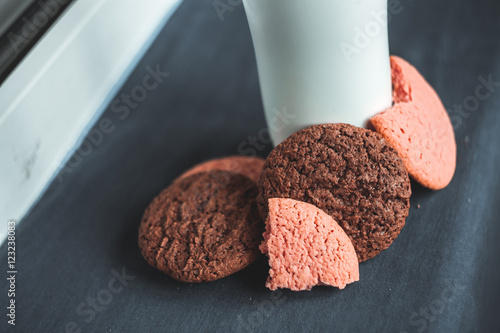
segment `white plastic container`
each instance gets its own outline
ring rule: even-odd
[[[262,97],[268,125],[274,144],[278,144],[292,133],[313,124],[344,122],[363,127],[371,116],[392,106],[392,94],[387,25],[387,0],[359,0],[355,1],[333,0],[243,0],[251,32],[255,50]]]

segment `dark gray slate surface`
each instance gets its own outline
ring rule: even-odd
[[[205,159],[237,153],[240,144],[247,142],[265,127],[252,46],[243,8],[239,4],[220,21],[210,1],[185,0],[118,95],[131,92],[144,80],[147,66],[171,73],[143,102],[128,111],[119,103],[102,115],[111,122],[112,132],[103,134],[102,142],[83,147],[79,154],[91,153],[81,159],[76,155],[17,229],[17,332],[64,332],[67,324],[76,326],[83,332],[237,331],[434,332],[500,332],[500,150],[500,86],[473,111],[450,112],[456,125],[459,160],[455,177],[449,187],[439,192],[432,192],[413,184],[412,208],[406,226],[394,244],[380,255],[360,266],[361,280],[341,291],[334,288],[318,287],[309,292],[270,292],[264,288],[267,268],[264,258],[244,271],[220,281],[196,285],[179,283],[149,267],[140,255],[137,245],[137,229],[142,213],[149,201],[177,175],[190,166]],[[497,0],[425,1],[400,0],[404,11],[394,16],[390,25],[392,53],[403,56],[421,70],[441,96],[447,108],[470,101],[479,83],[478,76],[500,81],[500,4]],[[134,278],[121,284],[111,279],[122,270]],[[2,278],[0,301],[5,312],[7,283]],[[265,157],[271,146],[258,144],[257,154]],[[7,262],[5,245],[1,251],[0,262]],[[104,305],[91,306],[97,296]],[[0,330],[7,330],[5,313]]]

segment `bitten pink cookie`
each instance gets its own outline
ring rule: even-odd
[[[348,284],[359,280],[359,266],[357,257],[354,247],[346,234],[333,218],[313,205],[291,199],[275,198],[269,200],[269,212],[264,235],[264,241],[260,247],[261,251],[269,257],[270,272],[266,285],[271,291],[280,288],[288,288],[295,291],[309,290],[316,285],[330,285],[342,289]]]
[[[259,180],[264,161],[262,158],[241,156],[232,156],[210,160],[197,165],[187,171],[180,176],[179,179],[189,176],[193,174],[206,171],[217,170],[228,171],[241,174],[249,178],[257,183]]]
[[[456,165],[456,145],[453,128],[448,115],[437,93],[414,67],[399,57],[391,56],[391,63],[394,107],[382,112],[371,118],[371,122],[376,130],[396,149],[402,158],[409,174],[422,185],[431,189],[438,190],[447,186],[453,177]]]

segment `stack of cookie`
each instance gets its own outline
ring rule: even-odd
[[[315,125],[297,132],[278,145],[265,160],[251,157],[231,157],[210,161],[195,167],[178,178],[153,201],[145,212],[139,231],[139,245],[144,258],[154,267],[178,280],[188,282],[212,281],[229,275],[246,267],[258,257],[259,249],[269,257],[270,272],[266,286],[271,289],[309,290],[316,285],[330,285],[341,288],[359,279],[359,263],[372,258],[391,245],[402,229],[409,212],[411,189],[409,175],[422,185],[435,190],[444,188],[451,180],[455,171],[456,147],[453,129],[447,114],[437,94],[415,68],[400,58],[391,57],[394,106],[370,119],[376,132],[346,124],[327,124]]]

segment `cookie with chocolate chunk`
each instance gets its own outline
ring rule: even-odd
[[[409,200],[411,192],[409,177],[401,158],[392,146],[388,143],[376,132],[346,124],[324,124],[312,126],[297,132],[278,145],[269,155],[264,165],[259,183],[259,195],[257,200],[261,214],[266,219],[268,208],[268,198],[289,198],[313,204],[334,218],[349,236],[356,250],[360,262],[372,258],[388,247],[399,234],[409,213]]]
[[[145,211],[139,230],[139,246],[142,254],[150,265],[180,281],[187,282],[200,282],[216,280],[234,273],[251,264],[259,255],[258,247],[262,239],[263,224],[256,207],[257,187],[253,181],[242,175],[226,171],[214,170],[199,173],[179,179],[157,196]]]

